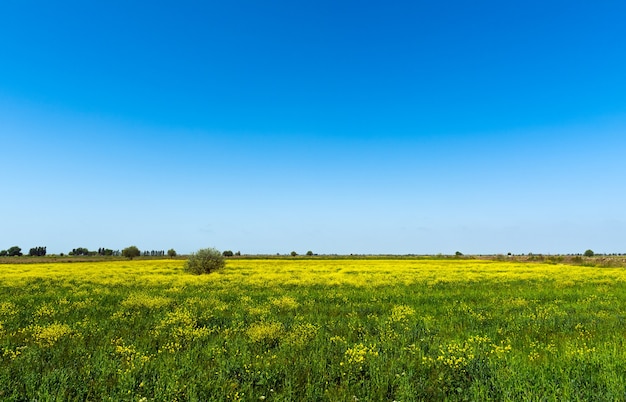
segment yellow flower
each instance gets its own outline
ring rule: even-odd
[[[37,344],[43,347],[51,347],[60,340],[65,337],[72,336],[75,332],[68,324],[54,323],[46,326],[33,325],[29,328],[32,333],[32,337]]]

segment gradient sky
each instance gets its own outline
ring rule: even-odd
[[[207,247],[252,253],[400,253],[581,253],[590,248],[599,253],[626,252],[626,4],[622,1],[444,1],[224,1],[45,1],[9,0],[0,2],[0,211],[0,248],[47,246],[49,253],[67,252],[76,247],[121,249],[132,244],[147,250],[175,248],[180,254]]]

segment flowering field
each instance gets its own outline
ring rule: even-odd
[[[0,265],[0,400],[127,400],[131,401],[242,400],[414,401],[419,400],[626,400],[626,269],[470,260],[315,260],[230,260],[224,270],[199,277],[182,272],[183,261],[169,260],[96,262],[86,263]]]

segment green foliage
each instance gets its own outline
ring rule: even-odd
[[[17,246],[12,246],[14,247],[10,247],[7,251],[7,255],[10,256],[22,256],[21,248]]]
[[[232,257],[234,255],[233,251],[229,250],[226,250],[222,253],[224,257]]]
[[[67,254],[74,256],[86,256],[91,255],[92,251],[91,253],[87,248],[81,247],[73,249],[71,252],[70,252]]]
[[[207,274],[224,267],[226,263],[223,255],[216,248],[204,248],[206,249],[201,249],[190,255],[185,265],[185,271],[195,274]]]
[[[595,254],[593,250],[589,249],[585,251],[584,254],[585,257],[593,257]]]
[[[122,256],[126,257],[127,258],[132,259],[141,255],[141,253],[139,249],[135,246],[130,246],[122,250]]]
[[[172,258],[177,256],[177,252],[173,249],[169,249],[167,252],[168,257]]]
[[[298,255],[299,254],[295,251],[293,251],[289,254],[293,257],[294,257]]]
[[[29,256],[45,256],[47,252],[46,247],[32,247],[29,252]]]
[[[111,256],[115,253],[114,252],[113,250],[102,247],[103,248],[99,248],[97,254],[103,256]]]
[[[4,256],[8,256],[8,251],[6,250],[0,250],[0,257]]]
[[[306,255],[308,256],[312,256],[315,254],[310,250],[306,252]]]

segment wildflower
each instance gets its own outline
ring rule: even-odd
[[[282,323],[276,322],[260,322],[251,325],[246,332],[247,334],[253,342],[272,342],[278,340],[282,332],[283,328]]]

